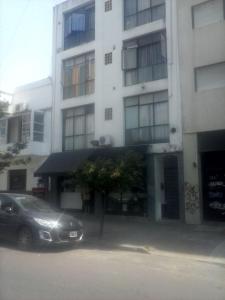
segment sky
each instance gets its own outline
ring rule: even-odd
[[[52,32],[53,12],[53,6],[64,1],[65,0],[0,0],[0,90],[11,92],[18,86],[37,80],[45,78],[51,75]]]

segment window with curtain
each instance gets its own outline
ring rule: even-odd
[[[166,31],[156,33],[152,34],[133,40],[124,43],[123,50],[123,65],[125,81],[125,86],[133,85],[139,83],[167,78],[167,54]]]
[[[165,0],[124,0],[124,29],[126,30],[148,23],[161,19],[165,19]]]
[[[94,138],[94,105],[93,104],[71,109],[65,110],[63,114],[63,121],[64,125],[63,134],[63,147],[64,151],[72,151],[80,149],[88,148],[92,147],[91,142]]]
[[[142,144],[157,143],[162,143],[169,142],[169,114],[168,93],[169,92],[165,91],[160,92],[131,97],[125,99],[125,135],[126,145]]]
[[[33,133],[33,140],[39,142],[43,142],[44,140],[44,112],[34,112],[34,116]]]
[[[64,49],[68,49],[79,45],[85,43],[89,42],[95,39],[95,6],[92,4],[73,11],[66,14],[65,13],[64,20]]]
[[[69,59],[64,61],[63,70],[63,99],[66,99],[74,97],[81,96],[94,93],[95,77],[95,56],[94,52],[92,52],[87,54]]]

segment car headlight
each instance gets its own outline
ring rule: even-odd
[[[61,227],[61,224],[57,221],[50,220],[46,220],[38,218],[34,218],[34,219],[39,225],[50,228],[51,229],[57,228]]]

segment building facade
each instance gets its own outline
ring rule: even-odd
[[[14,144],[24,144],[23,149],[19,152],[19,157],[24,160],[25,164],[12,164],[0,174],[0,191],[19,192],[34,192],[44,186],[39,177],[35,178],[34,175],[35,170],[39,167],[51,152],[51,117],[52,95],[52,82],[50,77],[42,80],[25,85],[17,88],[14,93],[10,104],[8,113],[0,119],[0,151],[5,151]]]
[[[68,0],[54,8],[52,76],[53,80],[52,145],[52,151],[59,159],[61,153],[66,160],[72,153],[76,154],[93,147],[93,141],[97,141],[102,146],[109,146],[113,148],[146,145],[148,175],[146,181],[147,186],[145,215],[157,220],[166,219],[182,219],[184,215],[182,184],[183,179],[182,160],[182,131],[180,85],[177,22],[177,6],[176,1],[170,0],[122,0],[118,1],[106,0],[96,1],[76,0]],[[60,199],[61,207],[68,208],[81,208],[81,200],[76,191],[65,190],[66,182],[57,194]],[[59,168],[44,174],[51,179],[51,188],[59,186],[58,181],[59,176],[63,177],[62,164]],[[122,213],[128,211],[125,204]]]
[[[225,165],[224,161],[225,139],[225,52],[225,2],[222,0],[205,1],[199,0],[178,0],[177,5],[179,46],[181,89],[181,93],[183,112],[183,128],[184,162],[185,200],[186,214],[186,222],[195,224],[207,221],[224,221],[225,209]]]

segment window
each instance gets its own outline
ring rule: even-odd
[[[79,149],[90,148],[91,146],[91,141],[94,140],[94,105],[87,105],[71,109],[65,110],[63,114],[64,125],[63,144],[64,151],[71,151]]]
[[[125,30],[148,23],[161,19],[165,18],[165,0],[124,0],[124,26]]]
[[[31,113],[29,112],[25,112],[21,114],[21,115],[9,118],[8,121],[8,128],[7,133],[8,131],[7,138],[7,143],[20,143],[20,142],[24,143],[28,143],[30,139],[30,135],[31,117]]]
[[[34,119],[33,136],[33,140],[39,142],[43,142],[44,140],[44,113],[42,112],[34,112]]]
[[[130,97],[125,99],[125,135],[126,145],[141,144],[156,143],[160,143],[169,142],[169,123],[168,100],[168,93],[169,92],[165,91],[155,93],[140,95],[141,96]]]
[[[105,120],[112,120],[112,108],[106,108],[105,111]]]
[[[81,8],[81,9],[73,11],[69,13],[65,14],[64,21],[64,49],[68,49],[79,45],[85,43],[89,42],[95,39],[95,9],[94,5],[89,5],[87,6]]]
[[[4,212],[6,208],[14,206],[13,205],[13,203],[11,199],[4,195],[0,195],[0,212]]]
[[[105,56],[105,65],[112,64],[112,52],[110,53],[106,53]]]
[[[109,1],[105,1],[105,12],[111,11],[112,9],[112,0],[107,0]]]
[[[205,90],[216,88],[225,87],[225,62],[222,63],[214,64],[197,68],[195,70],[195,77],[196,91],[200,91]]]
[[[22,117],[22,141],[25,143],[29,142],[30,138],[30,134],[31,118],[31,114],[29,113],[27,114],[23,114]]]
[[[21,142],[22,138],[21,136],[22,124],[22,118],[20,117],[13,117],[8,119],[8,138],[7,143],[16,143]]]
[[[64,61],[63,72],[63,99],[71,98],[74,97],[81,96],[94,93],[95,77],[95,59],[94,52],[87,54],[69,59]]]
[[[137,40],[133,40],[129,41],[124,44],[123,55],[123,65],[125,81],[125,86],[133,85],[138,83],[156,80],[162,79],[167,77],[167,51],[166,34],[163,30],[162,32],[156,33],[146,36],[142,37]]]
[[[0,143],[6,143],[6,132],[7,120],[3,119],[4,120],[0,120]]]
[[[0,213],[2,213],[6,212],[6,209],[10,207],[11,208],[12,208],[14,213],[17,213],[19,210],[19,208],[14,201],[7,196],[3,194],[1,194],[0,197]]]
[[[18,192],[26,191],[26,170],[10,170],[9,173],[9,191]]]
[[[192,7],[193,27],[196,28],[219,22],[224,20],[224,14],[225,4],[224,0],[209,0],[211,1],[206,1],[197,5]]]

